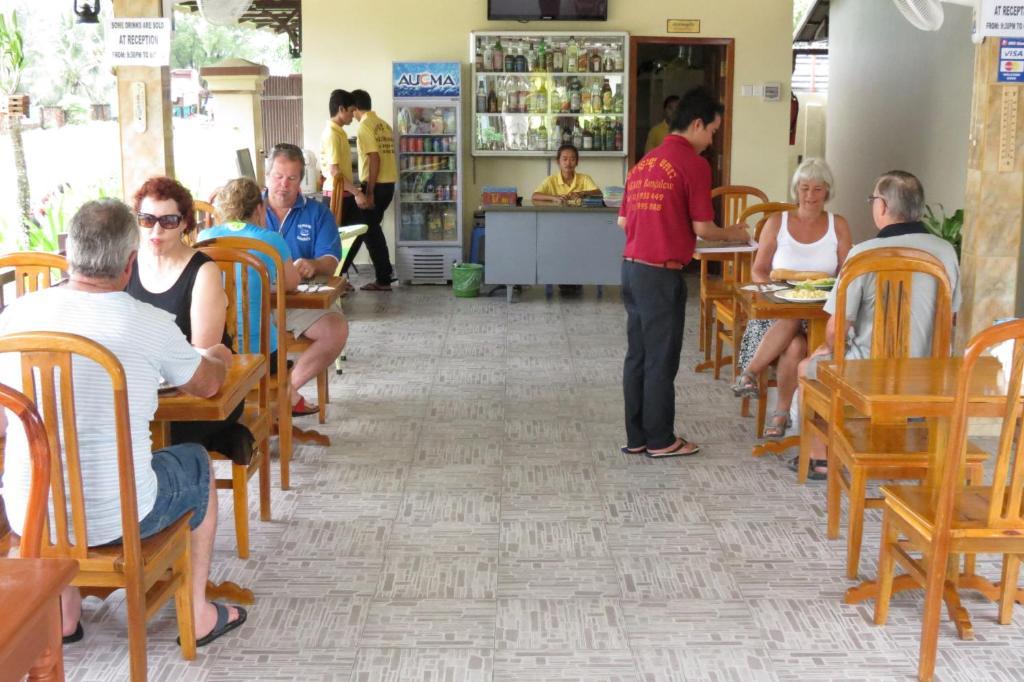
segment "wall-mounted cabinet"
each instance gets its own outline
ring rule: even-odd
[[[584,156],[624,157],[628,148],[628,34],[601,32],[578,33],[473,32],[470,38],[470,57],[472,65],[473,156],[548,156],[562,144],[573,143]]]

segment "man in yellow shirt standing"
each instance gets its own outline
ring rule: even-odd
[[[342,272],[346,273],[361,245],[365,240],[375,271],[375,281],[364,285],[361,289],[369,291],[390,291],[394,278],[388,247],[381,225],[384,213],[392,202],[397,176],[397,165],[394,148],[394,138],[391,126],[373,113],[371,97],[365,90],[356,90],[351,93],[354,101],[354,117],[359,123],[357,134],[357,152],[359,156],[359,177],[364,194],[355,196],[356,203],[362,211],[362,221],[368,225],[367,233],[357,237],[342,266]]]
[[[353,182],[351,151],[347,135],[343,127],[353,121],[354,99],[350,92],[336,88],[330,95],[329,104],[330,117],[321,135],[320,161],[322,177],[324,182],[323,193],[326,198],[331,196],[335,176],[341,174],[345,197],[342,214],[344,218],[355,217],[357,207],[353,196],[361,191]]]
[[[576,147],[570,144],[565,144],[559,148],[556,156],[559,168],[559,172],[548,177],[537,189],[532,196],[532,203],[537,204],[557,204],[564,205],[577,202],[585,196],[603,197],[602,193],[590,176],[575,171],[579,161],[579,153]]]
[[[646,154],[662,143],[669,132],[669,122],[679,103],[680,99],[677,95],[671,95],[666,97],[663,103],[663,120],[652,128],[649,132],[646,140],[644,152]]]

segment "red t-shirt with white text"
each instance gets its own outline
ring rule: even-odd
[[[711,199],[711,169],[706,159],[698,155],[690,143],[680,135],[669,134],[663,143],[644,156],[629,173],[619,215],[626,219],[626,241],[623,256],[657,264],[672,260],[686,265],[692,258],[696,243],[696,237],[691,224],[696,221],[714,221],[714,212]]]

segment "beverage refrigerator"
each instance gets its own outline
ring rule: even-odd
[[[396,265],[399,279],[415,284],[445,283],[451,280],[452,265],[462,260],[463,243],[462,192],[460,75],[461,67],[458,62],[394,62],[393,66],[394,128],[399,178],[396,189],[395,207],[396,229]]]

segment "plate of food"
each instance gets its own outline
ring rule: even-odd
[[[824,290],[828,291],[834,287],[836,280],[834,277],[825,277],[821,278],[806,280],[787,280],[787,283],[797,288],[803,289],[807,288]]]
[[[823,290],[807,287],[809,288],[796,288],[777,292],[773,295],[782,300],[789,302],[806,303],[823,302],[828,299],[829,293]]]

